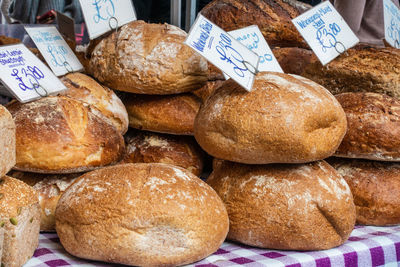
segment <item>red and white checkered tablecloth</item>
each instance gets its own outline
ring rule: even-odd
[[[226,242],[212,255],[192,265],[205,267],[218,266],[282,266],[299,267],[352,266],[400,266],[400,226],[388,227],[356,226],[347,242],[339,247],[322,251],[303,252],[271,250],[267,249],[259,249],[235,243]],[[60,266],[115,266],[115,264],[109,264],[84,260],[76,258],[68,254],[62,247],[56,234],[54,233],[45,233],[40,235],[40,244],[33,257],[24,267],[30,267],[47,266],[51,267]]]

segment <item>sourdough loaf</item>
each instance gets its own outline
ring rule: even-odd
[[[288,250],[316,250],[327,249],[341,245],[347,240],[355,224],[355,208],[351,192],[345,181],[330,165],[323,161],[297,165],[280,165],[276,164],[262,165],[247,165],[223,161],[214,164],[215,168],[207,181],[216,191],[225,204],[229,215],[230,224],[228,239],[257,247]]]
[[[61,242],[65,249],[72,255],[83,258],[130,265],[149,266],[171,266],[187,264],[197,261],[216,251],[225,239],[228,229],[228,218],[225,207],[216,193],[204,182],[189,172],[181,168],[166,164],[154,163],[150,164],[138,163],[136,164],[122,164],[93,171],[82,176],[75,181],[60,198],[56,211],[56,229]]]
[[[14,120],[11,115],[7,109],[0,104],[0,178],[4,176],[16,163],[16,154],[15,149],[16,143],[15,130],[16,132]]]

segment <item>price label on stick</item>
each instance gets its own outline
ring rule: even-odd
[[[259,56],[250,50],[234,38],[200,14],[199,14],[195,22],[190,31],[185,43],[187,45],[199,53],[209,61],[247,90],[251,91],[256,73],[258,72]]]
[[[384,6],[384,17],[385,37],[386,41],[393,47],[400,49],[400,11],[398,7],[390,0],[383,0]]]
[[[67,89],[63,83],[56,77],[46,65],[42,62],[27,48],[22,44],[16,44],[14,45],[0,46],[0,79],[9,91],[21,102],[28,102],[45,96],[63,91]]]
[[[84,70],[82,65],[76,56],[60,34],[55,26],[49,26],[47,27],[25,27],[25,29],[28,33],[52,70],[57,76],[65,75],[66,73]]]
[[[359,40],[341,16],[329,1],[325,1],[292,20],[295,26],[312,49],[323,65],[328,63],[335,58],[350,48],[357,44]]]
[[[89,37],[91,40],[96,38],[109,31],[114,30],[121,26],[130,22],[136,20],[136,16],[134,8],[131,0],[79,0],[84,17],[85,22],[88,30]]]

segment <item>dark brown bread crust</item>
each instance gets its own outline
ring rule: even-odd
[[[382,94],[370,93],[344,93],[335,96],[343,108],[346,114],[348,125],[348,130],[341,144],[335,153],[335,157],[360,158],[384,161],[400,161],[400,100]]]
[[[351,192],[345,181],[330,165],[323,161],[306,164],[296,165],[271,164],[267,165],[247,165],[218,160],[214,165],[214,170],[207,181],[217,192],[226,205],[230,221],[228,239],[257,247],[290,250],[316,250],[327,249],[341,245],[347,240],[355,224],[355,208]]]
[[[275,48],[272,50],[274,55],[285,73],[292,74],[301,75],[308,64],[310,64],[313,58],[313,52],[310,50],[301,48],[293,47],[289,47],[285,48]]]
[[[226,31],[234,30],[252,25],[257,25],[270,46],[291,47],[309,47],[294,26],[290,21],[301,14],[298,9],[294,7],[286,1],[280,0],[214,0],[201,10],[201,14]]]

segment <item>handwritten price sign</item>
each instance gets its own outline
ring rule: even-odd
[[[292,21],[298,30],[317,56],[323,65],[325,65],[345,51],[357,44],[359,40],[344,20],[329,1],[325,1],[318,5],[294,19]]]
[[[66,90],[66,88],[63,84],[51,71],[46,65],[42,62],[28,49],[22,44],[15,44],[17,45],[1,46],[0,49],[0,78],[2,82],[11,93],[21,102],[26,102],[34,100],[47,95],[57,93]]]
[[[187,45],[199,53],[209,61],[233,79],[247,90],[250,91],[254,81],[254,76],[258,69],[259,57],[258,55],[250,50],[234,38],[200,14],[199,14],[195,22],[190,31],[185,43]]]
[[[25,27],[25,29],[28,33],[45,59],[48,64],[54,73],[58,76],[64,75],[69,72],[80,71],[84,69],[82,65],[68,45],[62,37],[55,26],[50,26],[48,27]]]
[[[80,0],[80,2],[86,25],[88,29],[88,33],[91,40],[96,38],[107,32],[130,22],[136,20],[136,16],[134,8],[131,0]]]
[[[390,0],[385,0],[383,1],[384,5],[384,17],[385,37],[386,41],[392,46],[396,48],[400,48],[400,11],[394,3]]]

